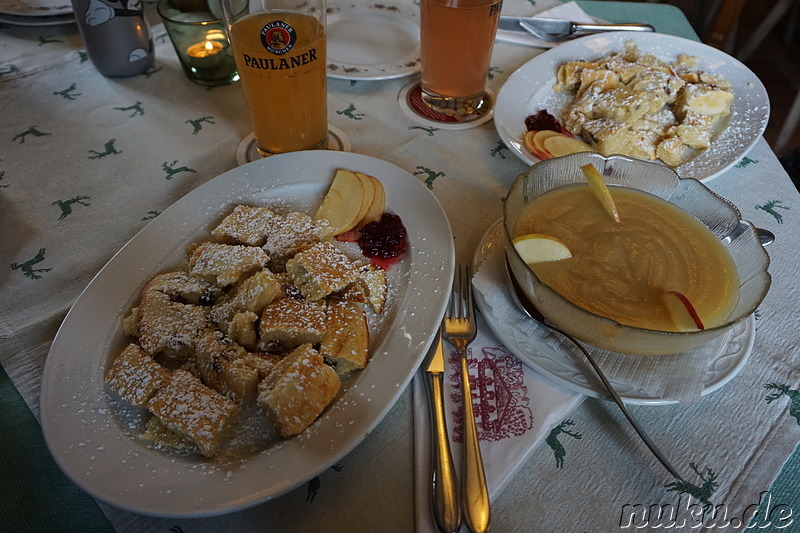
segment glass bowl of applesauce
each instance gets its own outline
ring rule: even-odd
[[[538,162],[516,179],[504,199],[504,237],[509,268],[528,300],[535,305],[549,322],[577,339],[606,350],[633,355],[658,355],[682,352],[707,343],[753,313],[767,293],[770,285],[769,259],[752,224],[743,220],[737,208],[695,179],[683,179],[663,164],[623,156],[584,152]],[[606,185],[598,192],[589,187],[582,166],[592,164]],[[513,243],[517,240],[532,240],[525,249]],[[610,193],[611,207],[603,199],[602,189]]]

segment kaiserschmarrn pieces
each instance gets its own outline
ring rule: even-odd
[[[318,300],[344,288],[358,278],[358,271],[351,260],[331,243],[321,242],[297,254],[286,263],[286,270],[291,276],[294,283],[306,299],[313,300]]]
[[[220,243],[205,242],[196,248],[189,259],[189,272],[193,275],[224,287],[232,284],[247,275],[266,266],[269,257],[261,248],[253,246],[218,244]]]
[[[662,61],[650,54],[643,53],[632,43],[627,43],[625,49],[593,61],[571,61],[560,65],[557,74],[556,91],[574,91],[575,95],[562,116],[563,125],[572,133],[580,136],[594,148],[604,154],[622,154],[645,159],[660,159],[672,167],[681,165],[711,145],[716,128],[721,127],[724,118],[729,115],[734,96],[728,83],[720,77],[692,69],[696,66],[697,58],[681,54],[672,64]]]
[[[211,240],[188,245],[184,269],[157,274],[141,290],[139,301],[124,319],[124,330],[131,343],[114,359],[104,377],[108,387],[127,403],[148,409],[150,415],[139,437],[153,447],[197,452],[209,458],[229,450],[227,443],[240,439],[240,429],[229,439],[235,426],[249,428],[253,413],[282,438],[298,434],[314,422],[340,390],[342,380],[355,371],[365,368],[370,359],[368,313],[381,313],[386,305],[388,290],[385,270],[351,257],[333,237],[326,221],[316,222],[304,213],[279,213],[265,207],[237,205],[211,232]]]
[[[321,355],[308,343],[297,348],[276,365],[272,371],[259,385],[258,405],[263,409],[282,437],[287,437],[300,433],[314,421],[335,396],[341,385],[340,381],[335,371],[325,363]]]
[[[193,442],[204,456],[211,457],[218,452],[222,441],[233,428],[239,413],[239,406],[233,401],[202,383],[198,378],[186,371],[179,369],[172,372],[170,381],[153,396],[147,404],[148,409],[169,429]]]
[[[170,372],[156,361],[136,344],[129,344],[115,359],[105,376],[105,382],[126,401],[137,407],[144,407],[153,395],[170,380]]]

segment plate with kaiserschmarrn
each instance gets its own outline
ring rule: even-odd
[[[403,393],[432,341],[448,299],[455,257],[450,223],[435,197],[411,174],[385,161],[347,152],[315,151],[278,155],[238,167],[198,187],[161,213],[125,245],[92,280],[69,311],[53,343],[44,368],[40,407],[44,438],[59,467],[91,496],[122,509],[151,516],[190,517],[217,515],[253,506],[297,488],[340,460],[370,433]]]
[[[535,57],[512,74],[498,93],[494,116],[496,129],[503,141],[522,161],[531,164],[550,157],[557,157],[580,151],[597,151],[607,155],[618,154],[660,162],[675,169],[681,177],[707,181],[723,173],[741,160],[762,135],[768,122],[770,107],[766,90],[755,74],[739,61],[719,50],[692,40],[656,33],[611,32],[583,37],[562,44]]]

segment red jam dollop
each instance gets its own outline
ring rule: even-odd
[[[527,131],[533,131],[550,130],[562,133],[567,133],[556,118],[544,109],[543,109],[534,115],[529,115],[525,120],[525,124]]]
[[[407,231],[398,215],[383,213],[379,221],[369,223],[360,229],[361,235],[358,241],[362,254],[370,259],[371,263],[386,270],[401,260],[402,256],[408,249]]]

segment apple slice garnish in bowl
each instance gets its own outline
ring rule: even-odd
[[[688,297],[679,291],[673,290],[661,292],[661,299],[666,307],[673,322],[679,331],[705,330],[704,325],[698,313]]]
[[[618,223],[621,221],[618,210],[609,190],[602,177],[597,170],[592,164],[587,164],[580,167],[590,188],[600,202],[605,211]]]
[[[569,249],[563,242],[556,238],[545,234],[534,233],[520,236],[514,239],[512,243],[514,247],[525,263],[530,264],[552,261],[557,261],[571,258],[572,254]]]

